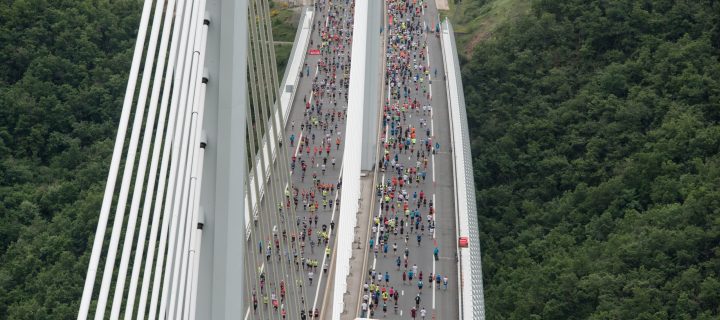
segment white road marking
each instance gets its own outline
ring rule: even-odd
[[[435,184],[435,155],[431,155],[430,158],[430,162],[432,162],[433,178],[433,184]],[[433,148],[432,145],[431,148]]]
[[[381,194],[381,199],[378,211],[378,219],[380,219],[382,215],[382,206],[384,199],[384,190]],[[387,143],[388,139],[389,126],[386,126],[384,139],[384,143]],[[378,244],[379,238],[379,232],[376,232],[376,238],[374,242],[374,246]],[[373,270],[375,270],[377,261],[377,258],[374,254],[373,262]],[[385,180],[385,173],[383,173],[382,177],[381,184],[384,184]],[[385,150],[385,147],[383,147],[383,150]],[[374,220],[372,224],[374,225]],[[375,248],[370,248],[373,249]],[[374,253],[374,249],[373,252]]]
[[[432,89],[430,73],[430,67],[431,65],[430,61],[430,57],[429,46],[426,46],[426,56],[427,60],[428,80],[428,85],[429,95],[431,99],[432,97]]]
[[[430,61],[430,57],[429,46],[426,46],[426,57],[428,68],[429,68],[431,64]]]
[[[438,206],[436,202],[435,201],[435,193],[433,193],[433,203],[435,208],[435,213],[433,219],[432,219],[435,224],[435,228],[433,228],[433,232],[432,237],[434,239],[436,239],[437,221],[438,209],[437,211]]]
[[[320,285],[322,283],[322,279],[324,272],[321,270],[318,278],[316,292],[313,304],[312,311],[316,308],[317,304],[317,300],[319,295]],[[337,201],[339,194],[339,190],[336,189],[335,193],[335,197],[332,214],[331,215],[331,221],[334,221],[334,218],[337,207]],[[320,265],[323,269],[327,259],[328,255],[323,252],[323,257],[322,264]],[[331,239],[332,239],[332,234],[333,228],[330,228],[328,232],[328,239]],[[339,178],[338,176],[338,181],[342,178],[343,167],[341,163]],[[329,247],[330,240],[329,241],[325,248]],[[335,253],[330,253],[333,254]]]
[[[301,144],[300,141],[302,141],[303,134],[302,130],[299,135],[297,145],[294,152],[293,156],[297,156],[297,154]],[[290,170],[291,174],[292,174],[293,170]]]
[[[431,136],[434,137],[434,125],[433,110],[432,105],[430,109],[431,126]]]
[[[379,232],[376,232],[376,236],[375,240],[373,244],[373,248],[369,248],[373,250],[373,255],[374,255],[373,262],[373,268],[371,269],[375,270],[377,261],[377,256],[375,255],[374,254],[374,247],[378,245],[379,239]],[[381,200],[381,203],[378,210],[378,220],[381,218],[382,214],[382,206],[383,200]],[[385,175],[383,172],[382,181],[385,181]],[[382,196],[384,199],[384,193],[383,191]],[[372,223],[373,227],[374,225],[374,220]]]
[[[429,97],[432,98],[432,85],[430,84],[428,84],[428,87]],[[431,76],[428,76],[428,80],[430,77]]]
[[[250,306],[248,306],[245,317],[244,319],[247,320],[249,316],[250,312]],[[264,269],[264,264],[265,266],[264,261],[260,268],[260,272],[258,273],[262,273]]]
[[[431,171],[433,186],[435,185],[435,160],[434,156],[435,156],[434,152],[432,153],[431,154]],[[435,139],[434,132],[434,126],[433,111],[431,106],[430,114],[431,122],[430,120],[431,132],[431,137]],[[434,145],[431,144],[430,148],[434,150]]]
[[[433,280],[432,289],[432,308],[433,310],[436,309],[436,300],[435,291],[436,287]],[[435,261],[433,257],[433,274],[435,274]]]
[[[433,220],[435,223],[435,228],[433,228],[433,239],[436,239],[437,222],[438,206],[436,200],[435,194],[433,191],[433,205],[435,209]],[[433,153],[431,154],[432,170],[432,175],[433,187],[435,187],[435,181],[436,183],[435,174],[435,154]],[[432,309],[434,310],[436,305],[435,302],[435,282],[431,278],[432,292]],[[430,112],[430,118],[431,134],[434,138],[434,120],[432,106]],[[432,260],[433,266],[433,275],[436,275],[436,267],[434,253]],[[429,50],[428,52],[428,66],[429,64]],[[429,147],[434,148],[434,144]],[[434,244],[437,246],[437,243]]]
[[[432,291],[432,308],[435,309],[435,291],[436,287],[434,279],[431,279]],[[433,273],[432,271],[433,276],[436,276],[436,266],[434,254],[433,253],[432,263]],[[437,207],[437,206],[435,198],[435,193],[433,193],[433,204],[436,209]],[[435,232],[436,228],[434,229],[433,230],[433,239],[435,239]],[[435,211],[435,219],[437,216],[437,209]],[[437,246],[437,243],[434,244]]]

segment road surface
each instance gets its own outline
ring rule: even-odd
[[[310,49],[320,49],[321,55],[306,55],[302,76],[298,84],[286,127],[283,146],[287,148],[290,159],[283,159],[291,165],[292,188],[287,191],[282,208],[287,211],[293,206],[298,217],[293,221],[298,231],[296,248],[290,250],[286,260],[284,251],[279,258],[274,246],[270,249],[270,259],[266,257],[268,243],[272,243],[272,232],[263,232],[264,241],[262,245],[252,241],[256,257],[250,259],[261,268],[267,278],[264,293],[256,290],[257,310],[253,308],[253,291],[249,292],[246,300],[248,304],[247,319],[282,319],[282,308],[286,309],[286,319],[302,319],[301,315],[293,313],[303,309],[308,320],[317,312],[321,319],[323,302],[330,287],[327,280],[332,261],[338,208],[342,158],[344,146],[345,113],[347,105],[345,82],[349,73],[349,61],[352,26],[351,1],[336,2],[318,1],[313,21]],[[284,300],[279,299],[279,281],[271,279],[284,279],[294,272],[302,275],[302,280],[286,281],[286,296]],[[255,273],[248,276],[255,289],[260,287],[260,277]],[[278,310],[273,309],[272,291],[278,298]],[[270,295],[268,306],[264,304],[264,295]]]
[[[412,309],[416,308],[416,318],[420,319],[423,308],[427,319],[459,319],[457,278],[456,225],[454,210],[453,185],[450,145],[449,116],[440,43],[434,28],[439,18],[434,1],[420,1],[413,7],[411,1],[386,1],[387,16],[385,37],[388,50],[386,57],[386,91],[388,95],[380,140],[386,147],[386,158],[379,173],[383,185],[378,188],[375,217],[369,241],[375,249],[370,252],[364,276],[369,289],[355,288],[363,291],[357,304],[358,316],[369,316],[375,318],[411,318]],[[428,279],[432,275],[441,275],[440,285]],[[423,289],[418,288],[418,275],[422,272]],[[419,215],[417,229],[413,218],[416,208]],[[390,291],[397,292],[397,310],[394,297],[390,296]],[[438,248],[438,260],[434,258],[434,248]],[[409,281],[409,273],[414,270],[413,281]],[[445,276],[448,280],[447,290],[443,284]],[[387,302],[383,298],[383,291],[388,293]],[[370,315],[365,312],[365,297]],[[421,191],[427,205],[420,201]],[[378,299],[373,299],[372,288],[376,293]],[[435,210],[431,215],[430,202]],[[382,240],[387,233],[388,241]],[[422,238],[418,244],[417,235]],[[429,143],[429,151],[424,143]],[[429,228],[434,224],[434,232]],[[403,272],[407,278],[403,282]]]

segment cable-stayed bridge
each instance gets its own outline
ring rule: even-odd
[[[277,73],[269,0],[145,0],[136,45],[78,318],[199,319],[354,319],[360,317],[459,319],[484,319],[482,274],[467,123],[456,49],[450,22],[441,22],[433,0],[352,1],[306,0],[285,74],[281,80]]]

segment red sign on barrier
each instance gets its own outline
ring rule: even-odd
[[[310,49],[309,52],[310,55],[320,55],[320,53],[321,53],[319,49]]]
[[[468,247],[468,238],[466,237],[459,237],[459,247]]]

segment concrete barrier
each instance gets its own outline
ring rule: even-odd
[[[473,173],[469,133],[459,64],[452,25],[446,20],[441,27],[441,43],[446,80],[453,155],[453,165],[457,227],[458,237],[468,237],[468,247],[458,247],[459,261],[459,271],[458,275],[460,312],[462,319],[485,319],[481,255]]]
[[[341,203],[339,211],[339,228],[336,241],[336,263],[334,267],[335,280],[333,284],[333,300],[331,316],[332,320],[339,320],[344,306],[343,297],[347,289],[347,278],[349,274],[352,245],[359,207],[361,158],[362,145],[358,143],[345,143],[342,168],[343,184],[341,191]],[[348,107],[347,112],[347,119],[353,119],[347,122],[344,141],[352,141],[357,132],[362,132],[364,116],[363,108],[365,99],[366,72],[365,65],[367,53],[366,46],[368,38],[363,26],[367,25],[368,19],[368,3],[356,2],[354,17],[353,38],[351,53],[352,60],[350,69]]]
[[[380,36],[379,32],[383,22],[382,15],[383,1],[357,1],[355,5],[350,73],[347,118],[353,120],[347,122],[344,141],[357,141],[358,133],[362,132],[362,143],[345,143],[344,149],[341,198],[339,228],[336,244],[336,262],[334,268],[335,280],[333,284],[333,299],[331,319],[339,320],[344,309],[344,298],[348,288],[347,278],[350,272],[350,260],[352,256],[352,244],[355,240],[355,228],[357,223],[361,190],[361,170],[370,171],[374,165],[377,146],[377,136],[379,113],[381,101],[376,93],[383,89],[379,78],[382,74],[381,63]]]

